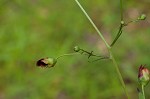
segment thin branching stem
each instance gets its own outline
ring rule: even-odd
[[[126,95],[128,99],[130,99],[127,91],[126,86],[124,82],[123,78],[119,69],[119,67],[116,61],[116,60],[113,55],[111,50],[109,50],[111,57],[110,55],[110,60],[111,58],[114,65],[118,75],[120,81]]]
[[[112,47],[116,42],[120,36],[121,36],[122,32],[123,25],[121,23],[119,29],[119,30],[117,34],[117,35],[113,41],[110,46]]]
[[[92,56],[98,57],[102,57],[102,56],[94,54],[93,55],[93,51],[89,52],[83,49],[79,49],[82,51],[81,54],[85,53],[88,54],[88,58],[90,58]]]
[[[70,56],[75,55],[79,55],[79,53],[71,53],[67,54],[64,54],[57,57],[56,59],[58,59],[65,56]]]
[[[122,34],[122,30],[125,25],[121,23],[124,22],[123,13],[123,0],[120,0],[120,18],[121,18],[119,30],[115,38],[111,44],[110,46],[112,47],[116,42],[121,35]]]
[[[117,63],[115,59],[111,50],[111,47],[107,42],[100,31],[98,29],[92,20],[86,12],[78,1],[79,0],[75,0],[78,5],[82,11],[88,19],[99,35],[104,42],[109,51],[110,55],[110,59],[111,59],[116,69],[118,76],[123,88],[128,99],[130,99],[126,89],[125,83],[124,82],[120,71]],[[122,3],[122,0],[120,0],[121,8],[121,19],[123,19]],[[121,35],[120,33],[119,36]]]
[[[78,5],[87,18],[95,29],[101,38],[104,42],[108,49],[109,48],[110,48],[109,44],[107,43],[102,34],[92,20],[84,9],[78,1],[79,0],[75,0]]]

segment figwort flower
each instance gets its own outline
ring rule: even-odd
[[[57,62],[58,61],[54,58],[43,58],[39,60],[38,60],[36,64],[37,66],[42,67],[53,67]]]
[[[139,83],[144,86],[146,86],[150,80],[150,76],[149,78],[150,74],[150,73],[148,69],[141,65],[139,68],[139,72],[138,77]]]

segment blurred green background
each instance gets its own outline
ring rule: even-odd
[[[73,47],[77,45],[86,50],[93,51],[97,54],[102,54],[107,55],[107,49],[98,35],[77,5],[74,0],[0,0],[0,99],[126,99],[126,98],[113,65],[111,61],[105,60],[89,63],[87,57],[82,55],[66,56],[60,59],[54,68],[36,68],[36,62],[37,60],[44,57],[56,57],[65,53],[73,53]],[[114,47],[113,52],[116,58],[131,98],[138,99],[137,87],[139,87],[137,80],[138,67],[142,64],[147,64],[147,66],[150,70],[150,44],[149,46],[150,38],[150,5],[150,0],[129,0],[127,1],[123,0],[124,12],[124,16],[126,21],[137,18],[140,14],[145,13],[147,16],[147,20],[131,24],[125,28],[123,33]],[[120,21],[120,17],[119,0],[80,0],[81,3],[110,44],[116,34]],[[146,98],[150,99],[150,83],[146,88]],[[93,61],[93,58],[89,59]]]

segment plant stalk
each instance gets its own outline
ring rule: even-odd
[[[109,50],[110,54],[110,58],[112,61],[115,67],[117,73],[122,86],[125,93],[128,99],[130,99],[127,91],[126,86],[124,82],[123,78],[119,69],[119,67],[116,61],[116,60],[113,55],[111,49]]]
[[[123,0],[120,0],[120,9],[121,21],[123,21]]]
[[[110,48],[110,45],[107,43],[102,34],[92,20],[84,9],[78,1],[79,0],[75,0],[78,5],[87,18],[95,29],[103,41],[107,47],[108,48]]]
[[[143,99],[145,99],[145,94],[144,89],[144,85],[142,85],[142,89]]]
[[[97,32],[101,38],[104,42],[109,51],[110,55],[110,59],[111,59],[116,69],[117,73],[119,77],[119,79],[121,83],[126,95],[128,99],[130,99],[126,89],[125,83],[124,82],[122,76],[118,67],[118,65],[112,53],[111,48],[111,47],[107,42],[100,31],[99,30],[92,20],[86,12],[82,6],[78,1],[79,0],[75,0],[75,1],[78,5],[84,14],[90,22]],[[121,20],[123,20],[122,4],[122,0],[120,0],[121,8]]]
[[[79,53],[71,53],[67,54],[64,54],[57,57],[56,59],[58,59],[65,56],[70,56],[75,55],[79,55]]]

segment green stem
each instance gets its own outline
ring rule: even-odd
[[[128,93],[123,79],[120,71],[117,63],[116,60],[113,55],[111,50],[109,50],[110,54],[110,58],[112,61],[114,65],[118,75],[120,81],[124,91],[128,99],[130,99]]]
[[[101,38],[104,42],[108,49],[109,48],[110,48],[109,44],[107,43],[102,34],[98,29],[97,27],[89,16],[81,5],[78,1],[79,0],[75,0],[78,5],[87,18],[95,29]]]
[[[145,94],[144,89],[144,85],[142,85],[142,89],[143,99],[145,99]]]
[[[123,21],[123,0],[120,0],[120,11],[121,17],[121,21]]]
[[[113,41],[110,46],[112,47],[116,42],[120,36],[121,36],[122,32],[123,25],[121,24],[119,28],[119,30],[117,34],[117,35]]]
[[[114,40],[110,46],[112,47],[116,42],[121,35],[122,33],[122,28],[125,26],[121,23],[123,20],[123,0],[120,0],[120,15],[121,19],[119,31],[118,31],[117,35]]]
[[[114,57],[113,56],[111,49],[111,47],[107,42],[103,36],[94,23],[86,12],[78,1],[79,0],[75,0],[78,5],[82,11],[88,19],[99,35],[104,42],[108,49],[110,54],[110,57],[116,69],[117,73],[119,77],[119,79],[121,83],[126,95],[128,99],[130,99],[126,89],[126,87],[121,74],[119,70],[118,65]],[[123,19],[122,6],[122,0],[120,0],[121,8],[121,19]]]
[[[78,55],[80,54],[78,53],[71,53],[69,54],[64,54],[57,57],[56,59],[58,59],[65,56]]]
[[[95,54],[93,54],[93,51],[89,52],[83,49],[79,49],[82,51],[81,54],[86,53],[90,56],[89,57],[93,56],[98,57],[103,57]]]

